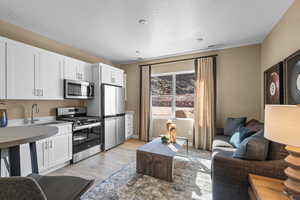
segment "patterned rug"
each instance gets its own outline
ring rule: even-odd
[[[171,183],[145,175],[137,174],[136,171],[136,163],[132,162],[120,170],[113,174],[107,179],[99,183],[81,198],[83,200],[171,200],[208,200],[212,199],[211,194],[211,179],[210,175],[211,155],[209,152],[201,151],[197,151],[190,151],[188,157],[175,156],[175,160],[174,181]]]

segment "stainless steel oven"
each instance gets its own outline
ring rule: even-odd
[[[94,97],[94,83],[88,82],[71,80],[65,79],[64,82],[64,98],[67,99],[93,99]]]
[[[72,162],[75,163],[81,160],[91,156],[102,151],[104,147],[104,141],[103,124],[102,120],[98,117],[92,116],[87,116],[87,107],[63,107],[61,108],[57,108],[56,111],[57,116],[56,117],[57,120],[64,121],[72,122],[73,128],[72,127],[73,134],[72,132],[73,138],[72,136],[73,142],[73,157]]]
[[[88,124],[88,125],[79,126],[73,129],[73,163],[75,163],[81,160],[97,153],[101,151],[102,147],[103,139],[103,127],[101,122],[97,122],[99,123]]]

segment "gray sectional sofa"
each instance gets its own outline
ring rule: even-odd
[[[248,200],[248,186],[249,188],[248,175],[250,173],[270,177],[285,179],[286,177],[284,173],[284,170],[287,166],[283,159],[286,157],[287,153],[283,145],[276,143],[270,141],[268,156],[266,161],[252,161],[233,158],[233,154],[236,149],[229,143],[230,137],[223,134],[223,129],[217,129],[217,134],[214,138],[213,145],[212,170],[213,198],[213,200]],[[246,123],[246,127],[256,131],[263,129],[263,123],[253,119]]]

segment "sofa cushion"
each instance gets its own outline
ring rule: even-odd
[[[246,121],[246,117],[242,117],[240,118],[227,118],[225,124],[224,131],[224,135],[229,136],[231,136],[237,128],[245,125]]]
[[[247,138],[241,143],[239,148],[234,152],[233,157],[247,160],[253,160],[262,161],[267,159],[268,152],[269,146],[269,141],[263,137],[263,130],[260,130],[260,131],[253,135]]]
[[[244,127],[240,127],[238,128],[237,128],[233,135],[230,138],[230,145],[231,143],[234,147],[238,148],[243,140],[252,135],[256,132],[251,130],[251,129]]]
[[[264,123],[260,122],[259,121],[255,119],[252,119],[246,123],[245,127],[250,129],[255,132],[259,132],[257,131],[262,130],[264,129]]]
[[[213,149],[217,147],[220,147],[233,148],[233,146],[234,145],[230,144],[229,140],[230,142],[230,137],[226,136],[222,135],[224,136],[215,136],[213,142]]]

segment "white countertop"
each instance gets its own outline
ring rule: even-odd
[[[48,123],[57,122],[56,126],[57,125],[62,124],[69,124],[73,122],[60,121],[56,121],[55,117],[53,116],[47,116],[49,117],[44,117],[34,118],[39,120],[37,121],[33,124],[30,123],[30,119],[18,119],[8,120],[8,127],[12,127],[27,126],[45,125],[46,124],[47,126]]]

